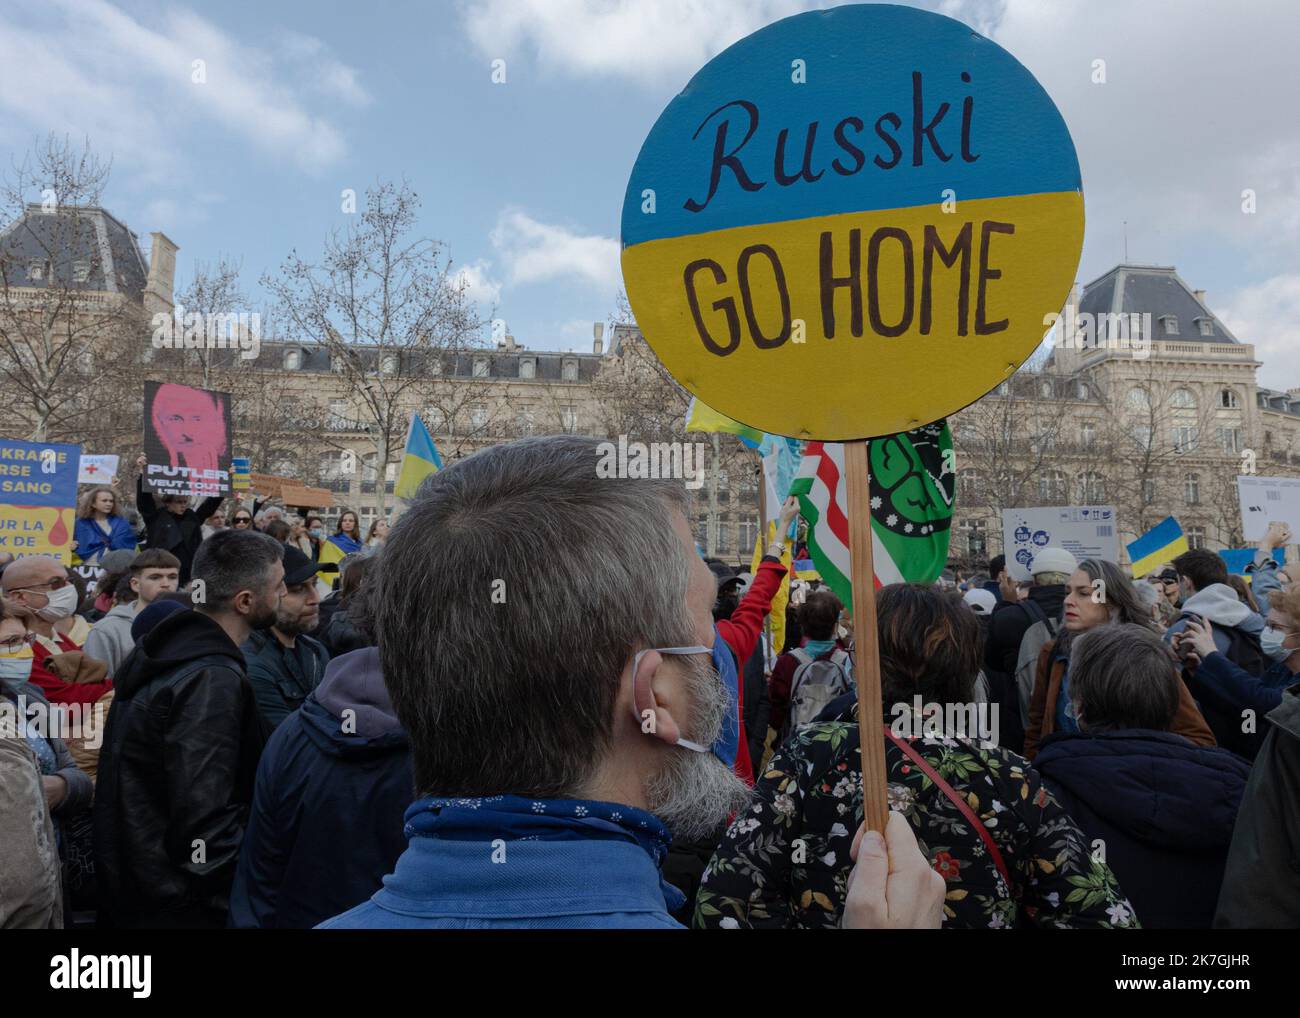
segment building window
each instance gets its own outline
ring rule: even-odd
[[[1195,410],[1197,406],[1195,396],[1189,389],[1180,387],[1172,392],[1170,396],[1170,407],[1177,409],[1184,409]]]
[[[562,380],[568,382],[574,382],[578,380],[578,365],[576,360],[564,360],[562,367]]]
[[[1203,549],[1205,546],[1205,532],[1204,527],[1198,526],[1191,526],[1186,529],[1186,534],[1189,550]]]
[[[1079,476],[1078,485],[1079,505],[1094,505],[1104,503],[1106,499],[1105,480],[1100,474],[1094,471],[1087,471]]]
[[[381,373],[388,375],[396,374],[399,362],[396,354],[390,353],[383,356],[381,360],[380,369]]]
[[[1059,470],[1048,470],[1039,475],[1038,488],[1039,499],[1046,505],[1063,504],[1067,497],[1067,485],[1066,478],[1063,472]]]
[[[488,362],[486,358],[477,358],[473,361],[472,374],[473,377],[488,377]]]
[[[717,527],[716,555],[726,555],[730,552],[729,539],[731,530],[731,526],[728,522],[719,519]]]
[[[1218,441],[1224,453],[1233,454],[1239,453],[1242,447],[1241,429],[1221,427],[1216,429]]]
[[[423,419],[431,433],[435,434],[439,434],[444,431],[446,424],[446,419],[442,410],[437,407],[426,407],[421,414]]]
[[[347,492],[350,487],[350,478],[344,471],[345,453],[339,449],[319,454],[318,461],[318,475],[323,486],[334,492]]]
[[[330,400],[329,405],[327,427],[334,429],[344,429],[348,424],[347,412],[348,408],[346,400]]]
[[[471,427],[476,431],[486,426],[488,415],[488,409],[486,403],[475,403],[470,405],[470,419]]]
[[[1148,506],[1154,504],[1156,497],[1156,484],[1154,479],[1150,478],[1145,478],[1142,482],[1142,504]]]
[[[442,362],[440,358],[433,358],[429,363],[429,371],[432,376],[440,376],[442,373]]]
[[[88,281],[90,270],[90,261],[79,261],[73,262],[73,281],[76,283],[84,283]]]
[[[1049,400],[1054,399],[1054,394],[1052,382],[1047,379],[1043,379],[1040,384],[1040,390],[1042,398]]]
[[[1089,449],[1094,448],[1096,437],[1096,425],[1091,422],[1086,422],[1081,425],[1081,431],[1080,435],[1082,448]]]
[[[1136,387],[1129,390],[1125,398],[1125,407],[1130,413],[1141,414],[1149,414],[1152,409],[1152,400],[1146,389],[1140,387]]]
[[[968,557],[982,559],[987,557],[987,533],[984,521],[980,520],[967,520],[961,525],[965,538],[966,552]]]
[[[30,282],[40,282],[44,280],[46,273],[46,263],[42,261],[34,261],[29,263],[28,270],[28,278]]]
[[[758,531],[757,524],[752,521],[747,522],[742,522],[738,524],[738,552],[745,552],[755,547],[758,537]]]
[[[1166,334],[1171,336],[1175,336],[1179,335],[1179,328],[1177,316],[1170,314],[1164,315],[1159,318]]]
[[[522,379],[534,379],[536,376],[536,361],[532,358],[522,358],[519,363],[519,377]]]
[[[517,408],[516,413],[515,420],[517,432],[521,435],[531,435],[534,430],[534,411],[532,407],[527,405],[522,405]]]
[[[1076,397],[1078,400],[1085,401],[1089,399],[1089,390],[1086,382],[1080,380],[1077,382],[1076,393]]]
[[[1235,390],[1229,389],[1224,389],[1220,391],[1219,403],[1220,409],[1238,409],[1240,406],[1239,398]]]
[[[566,405],[561,408],[562,428],[565,433],[576,433],[578,429],[578,416],[577,407],[573,405]]]
[[[1198,324],[1201,336],[1206,337],[1213,337],[1213,323],[1212,319],[1202,317],[1197,319]]]
[[[400,462],[389,462],[385,468],[385,492],[391,495],[394,491],[396,482],[401,466]]]
[[[1197,428],[1192,426],[1178,426],[1171,429],[1171,437],[1175,451],[1181,453],[1193,451],[1198,447],[1199,437]]]
[[[980,471],[973,468],[967,468],[960,471],[958,477],[959,499],[962,504],[979,504],[983,502],[984,496],[984,480]]]
[[[1191,505],[1195,505],[1199,504],[1199,475],[1195,473],[1184,474],[1184,495],[1186,504]]]
[[[1150,449],[1152,444],[1153,430],[1150,425],[1137,425],[1132,428],[1132,436],[1139,449],[1146,451]]]
[[[284,370],[297,370],[301,368],[302,356],[301,350],[295,349],[290,349],[285,352],[283,362]]]

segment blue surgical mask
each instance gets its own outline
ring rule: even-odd
[[[713,753],[729,770],[734,767],[739,745],[738,691],[738,675],[730,653],[721,639],[715,639],[715,647],[693,646],[665,648],[650,648],[635,653],[633,664],[634,676],[642,656],[652,650],[661,654],[679,655],[710,654],[721,681],[727,686],[728,708],[719,734],[712,746],[706,747],[690,740],[678,738],[675,745],[693,752],[702,753]]]
[[[1270,625],[1266,625],[1260,634],[1260,641],[1262,650],[1271,660],[1276,662],[1285,660],[1293,651],[1282,646],[1289,635],[1286,631],[1278,629]]]

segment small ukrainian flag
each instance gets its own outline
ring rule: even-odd
[[[1135,579],[1141,579],[1156,568],[1188,550],[1188,543],[1181,528],[1176,519],[1170,516],[1126,546]]]
[[[402,465],[394,491],[398,497],[409,500],[413,498],[421,482],[427,477],[441,469],[443,465],[428,429],[418,414],[413,413],[408,433]]]

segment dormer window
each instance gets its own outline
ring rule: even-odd
[[[90,272],[90,261],[79,260],[73,263],[73,281],[76,283],[87,283]]]
[[[390,353],[381,358],[380,368],[381,374],[391,375],[397,373],[398,363],[398,358],[396,354]]]
[[[1179,329],[1177,316],[1171,314],[1161,315],[1159,319],[1166,335],[1175,336],[1179,334]]]
[[[302,365],[302,351],[296,348],[292,348],[285,351],[283,363],[284,370],[289,371],[299,370]]]
[[[345,372],[346,368],[346,362],[344,356],[340,353],[336,353],[331,356],[330,363],[332,372],[341,374]]]
[[[1205,317],[1199,317],[1195,320],[1199,328],[1200,335],[1203,337],[1212,337],[1214,332],[1212,319]]]
[[[478,377],[480,378],[488,376],[488,362],[486,358],[479,357],[473,361],[472,373],[473,377]]]
[[[34,282],[40,282],[44,280],[45,276],[45,263],[42,261],[33,261],[29,263],[28,272],[29,281]]]
[[[521,358],[519,365],[519,377],[522,379],[534,379],[536,376],[536,361],[532,358]]]
[[[578,375],[578,364],[576,360],[566,359],[562,365],[562,380],[570,382],[577,381]]]

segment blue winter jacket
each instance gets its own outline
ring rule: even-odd
[[[331,660],[320,685],[278,726],[265,748],[257,772],[253,801],[230,899],[229,925],[241,928],[308,928],[365,900],[377,889],[406,846],[402,818],[414,795],[408,740],[396,717],[382,677],[377,649],[367,648]]]
[[[75,554],[84,562],[98,562],[99,556],[104,552],[122,549],[134,551],[137,547],[136,534],[125,518],[115,515],[109,515],[110,534],[106,535],[93,519],[78,518],[75,523],[74,538],[78,545]]]
[[[661,879],[660,867],[668,833],[654,816],[625,805],[550,799],[535,801],[508,796],[483,799],[422,799],[406,812],[409,845],[371,900],[320,925],[322,929],[545,928],[682,928],[668,913],[684,904],[684,894]],[[645,836],[647,829],[657,834],[653,848]]]
[[[1175,734],[1145,729],[1078,734],[1052,733],[1043,743],[1033,763],[1052,793],[1083,830],[1094,852],[1101,850],[1145,928],[1209,928],[1212,924],[1234,825],[1250,769],[1246,761],[1225,749],[1197,746]]]
[[[1209,654],[1200,664],[1195,673],[1186,673],[1186,684],[1198,702],[1220,745],[1252,761],[1257,757],[1269,727],[1264,717],[1282,703],[1284,689],[1297,682],[1297,675],[1292,673],[1283,662],[1275,662],[1260,676],[1254,676],[1229,660],[1223,653]],[[1251,710],[1250,725],[1242,713]],[[1243,727],[1251,727],[1252,731],[1243,731]]]

